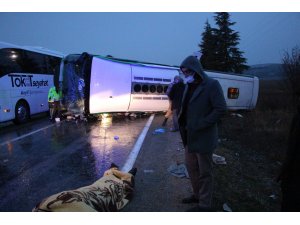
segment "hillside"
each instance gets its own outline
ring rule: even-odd
[[[258,64],[256,65],[252,65],[248,70],[244,71],[244,74],[253,75],[258,77],[262,80],[281,80],[285,78],[285,75],[282,66],[282,64]]]

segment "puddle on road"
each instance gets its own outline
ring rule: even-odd
[[[113,118],[109,117],[104,119],[101,123],[98,124],[91,129],[89,141],[91,145],[91,150],[94,156],[95,160],[95,170],[99,172],[97,173],[102,176],[103,172],[108,168],[109,168],[111,163],[115,163],[117,165],[121,168],[125,162],[135,142],[143,128],[147,120],[147,119],[126,120],[118,121],[119,120],[112,122]]]
[[[148,118],[137,119],[133,121],[126,119],[113,121],[113,118],[109,117],[101,121],[89,124],[83,123],[77,124],[73,122],[64,122],[13,142],[9,142],[5,145],[0,146],[0,165],[5,174],[0,172],[0,176],[3,181],[17,177],[24,172],[24,164],[26,164],[26,170],[33,170],[39,165],[43,165],[45,173],[49,167],[53,167],[57,160],[61,161],[63,157],[68,157],[68,155],[72,155],[72,151],[76,151],[81,159],[81,161],[77,161],[78,165],[70,164],[66,161],[65,167],[69,167],[77,170],[76,166],[81,167],[81,163],[85,165],[93,165],[97,177],[102,175],[105,170],[109,167],[112,162],[122,167],[135,142],[146,122]],[[59,159],[53,160],[50,159],[56,157]]]

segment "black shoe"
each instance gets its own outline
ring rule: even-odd
[[[199,203],[199,199],[198,199],[194,196],[192,194],[192,196],[182,199],[182,203],[185,204]]]
[[[133,174],[131,175],[135,176],[137,172],[137,168],[133,168],[127,173]]]
[[[186,211],[187,212],[213,212],[213,210],[209,207],[203,207],[198,206],[191,208]]]
[[[110,168],[119,168],[116,164],[112,163],[111,164]]]

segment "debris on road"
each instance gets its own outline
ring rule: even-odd
[[[268,196],[274,200],[278,199],[277,198],[275,194],[271,194],[273,195]]]
[[[225,203],[223,205],[223,210],[226,212],[232,212],[232,209],[227,205],[229,204]]]
[[[244,118],[243,117],[241,114],[237,113],[231,113],[230,115],[234,117]]]
[[[165,129],[161,128],[157,129],[152,133],[155,134],[165,133]]]
[[[114,140],[119,140],[119,136],[114,136]]]
[[[189,175],[186,167],[185,164],[182,163],[180,164],[175,163],[173,164],[167,169],[172,175],[180,178],[185,178],[183,177],[189,178]]]
[[[217,164],[221,164],[226,165],[227,164],[225,158],[225,157],[215,154],[213,154],[212,158],[214,163]]]

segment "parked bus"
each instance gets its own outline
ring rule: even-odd
[[[57,71],[58,76],[54,77],[55,70],[59,70],[63,55],[64,54],[39,47],[28,47],[9,44],[4,42],[0,42],[0,122],[12,120],[16,123],[22,123],[27,122],[31,115],[42,112],[48,111],[48,100],[47,98],[49,89],[54,83],[54,79],[59,79],[59,71]]]
[[[64,91],[66,99],[66,103],[73,106],[80,102],[77,106],[77,112],[81,111],[90,114],[121,112],[145,112],[165,111],[168,107],[168,98],[166,94],[167,87],[173,80],[174,76],[178,75],[182,76],[181,72],[179,67],[128,60],[120,59],[111,57],[95,56],[85,53],[81,55],[72,54],[66,57],[62,74],[62,78],[64,82]],[[255,108],[258,96],[259,86],[259,81],[257,77],[208,71],[206,71],[208,76],[218,80],[223,90],[227,105],[229,110],[250,110]],[[84,88],[79,84],[84,82]]]

